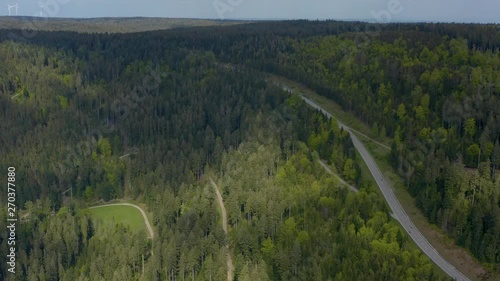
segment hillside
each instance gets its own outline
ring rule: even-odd
[[[15,202],[28,219],[18,225],[17,255],[19,272],[14,276],[7,274],[7,264],[0,265],[0,280],[225,280],[229,271],[238,280],[442,280],[448,278],[418,249],[400,225],[391,219],[391,213],[373,180],[366,179],[366,170],[347,129],[303,102],[302,98],[270,82],[266,71],[299,82],[336,103],[372,132],[363,131],[391,148],[384,154],[373,157],[396,176],[427,219],[483,264],[488,272],[500,271],[500,178],[495,172],[500,163],[500,98],[500,39],[495,25],[405,24],[386,25],[375,37],[360,29],[365,23],[329,21],[285,21],[111,34],[59,31],[40,31],[28,41],[11,37],[11,30],[0,29],[0,168],[15,167]],[[123,199],[140,203],[151,217],[155,238],[149,242],[144,231],[133,232],[121,222],[96,235],[95,220],[82,210],[98,202]],[[222,229],[217,198],[209,178],[216,182],[226,210],[227,235]],[[318,160],[323,160],[338,176],[328,174]],[[234,268],[228,271],[227,255],[231,255]],[[5,232],[0,232],[0,243],[8,239]],[[0,192],[7,195],[7,185],[1,185]],[[0,220],[0,229],[6,229],[5,220]],[[6,243],[1,243],[1,252],[7,252]],[[342,181],[356,188],[354,193]],[[488,274],[472,278],[491,278]]]

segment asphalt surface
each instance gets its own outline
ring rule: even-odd
[[[440,255],[432,246],[415,226],[404,210],[394,194],[393,190],[383,175],[376,163],[369,153],[349,127],[337,120],[340,127],[349,132],[353,143],[365,162],[393,213],[391,216],[398,220],[402,226],[417,245],[429,258],[447,274],[456,280],[461,281],[470,281],[470,280]],[[322,112],[330,118],[334,118],[333,116],[313,101],[307,98],[302,96],[302,98],[306,103]],[[288,87],[282,87],[291,93],[293,90]]]
[[[415,226],[411,220],[407,215],[394,194],[392,189],[384,178],[374,160],[356,136],[352,133],[350,133],[354,145],[361,155],[383,194],[395,217],[400,223],[409,235],[427,256],[446,273],[457,280],[470,280],[459,271],[441,256],[432,246]]]

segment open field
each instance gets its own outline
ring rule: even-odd
[[[120,223],[129,228],[133,231],[137,231],[146,230],[144,219],[142,215],[139,210],[134,207],[130,206],[104,206],[97,208],[92,208],[88,211],[91,213],[92,217],[100,219],[102,221],[105,228],[111,228],[115,227],[115,225]]]

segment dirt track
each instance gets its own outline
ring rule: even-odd
[[[210,178],[211,183],[214,188],[215,191],[217,196],[217,200],[221,208],[222,216],[222,224],[223,230],[227,237],[227,215],[222,196],[221,195],[216,184],[213,180],[214,179]],[[227,266],[228,270],[227,275],[228,281],[232,281],[233,279],[233,264],[231,254],[230,255],[229,242],[226,246],[227,252]]]

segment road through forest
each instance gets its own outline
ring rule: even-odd
[[[222,217],[222,224],[223,230],[227,237],[228,232],[227,231],[227,215],[222,196],[221,195],[216,184],[210,176],[210,180],[213,187],[216,193],[218,203],[219,203],[221,209]],[[226,246],[227,254],[227,277],[228,281],[232,281],[233,279],[233,265],[232,258],[230,253],[229,242],[228,242]]]
[[[373,158],[349,127],[337,120],[340,127],[349,132],[353,143],[365,162],[393,213],[393,217],[400,222],[402,226],[417,245],[429,258],[447,274],[456,280],[461,281],[468,281],[470,280],[440,255],[415,226],[400,204],[387,180],[385,180],[383,175]],[[313,101],[301,95],[302,98],[306,103],[322,112],[330,118],[334,118],[333,116]],[[291,88],[284,86],[283,88],[290,92],[294,92]]]

